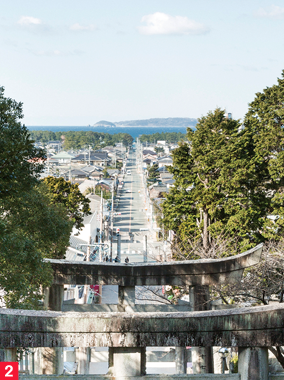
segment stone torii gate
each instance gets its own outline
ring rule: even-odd
[[[47,347],[55,351],[61,347],[81,347],[83,354],[88,347],[109,347],[109,359],[110,373],[114,376],[144,376],[146,371],[146,346],[173,346],[180,347],[180,373],[186,373],[182,356],[186,346],[199,347],[196,358],[204,357],[204,362],[197,363],[197,372],[213,372],[210,366],[210,350],[212,346],[239,346],[239,366],[242,379],[267,379],[268,371],[267,346],[283,345],[283,332],[284,310],[283,305],[218,311],[179,311],[179,307],[158,306],[158,312],[150,312],[154,305],[135,305],[135,285],[186,285],[191,287],[193,295],[191,309],[202,310],[207,287],[212,284],[223,283],[240,280],[244,269],[259,262],[262,249],[262,244],[253,249],[236,256],[218,260],[200,260],[164,263],[138,263],[130,264],[110,263],[70,262],[63,260],[45,260],[51,263],[54,273],[54,282],[47,295],[48,309],[56,311],[30,311],[2,309],[0,313],[0,348],[5,348],[6,360],[15,347]],[[119,301],[116,312],[102,313],[104,305],[88,305],[93,312],[78,313],[62,311],[64,284],[95,284],[106,285],[115,284],[119,286]],[[251,363],[254,363],[253,370],[263,377],[251,377]]]

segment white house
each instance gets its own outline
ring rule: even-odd
[[[55,161],[57,161],[59,163],[70,163],[71,161],[75,156],[68,153],[64,151],[61,151],[61,152],[53,156],[52,155],[52,160]]]
[[[169,157],[163,157],[158,159],[158,162],[159,168],[165,166],[171,166],[173,165],[173,161],[171,157],[167,156]]]

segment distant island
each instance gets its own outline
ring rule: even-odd
[[[152,119],[139,120],[135,120],[115,122],[111,122],[103,120],[98,122],[93,125],[94,128],[101,127],[113,128],[120,127],[138,127],[136,128],[145,127],[149,127],[147,128],[156,127],[172,127],[181,128],[181,127],[185,128],[195,126],[198,120],[194,118],[150,118]]]

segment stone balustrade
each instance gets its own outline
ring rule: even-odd
[[[0,310],[0,348],[11,347],[130,347],[163,346],[191,346],[206,347],[213,346],[264,347],[284,345],[283,329],[284,325],[284,304],[246,308],[193,312],[157,313],[81,313],[46,311],[35,311],[4,309]]]

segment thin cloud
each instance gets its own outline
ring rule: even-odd
[[[202,24],[195,21],[182,16],[171,16],[160,12],[156,12],[156,13],[148,15],[142,17],[141,22],[146,24],[137,28],[140,33],[146,35],[195,35],[204,34],[209,32],[209,28]]]
[[[35,18],[30,16],[23,16],[18,20],[18,24],[22,26],[28,26],[37,25],[41,25],[42,23],[42,22],[39,18]]]
[[[30,16],[22,16],[18,21],[17,23],[21,28],[34,33],[43,32],[47,32],[51,31],[51,27],[43,23],[41,19]]]
[[[81,25],[78,23],[74,23],[76,24],[71,25],[69,29],[72,31],[78,32],[83,31],[92,31],[97,30],[97,27],[95,25],[91,24],[86,26],[85,25]]]
[[[254,14],[258,17],[268,18],[275,19],[283,19],[284,17],[284,8],[279,6],[273,5],[267,10],[261,8]]]

